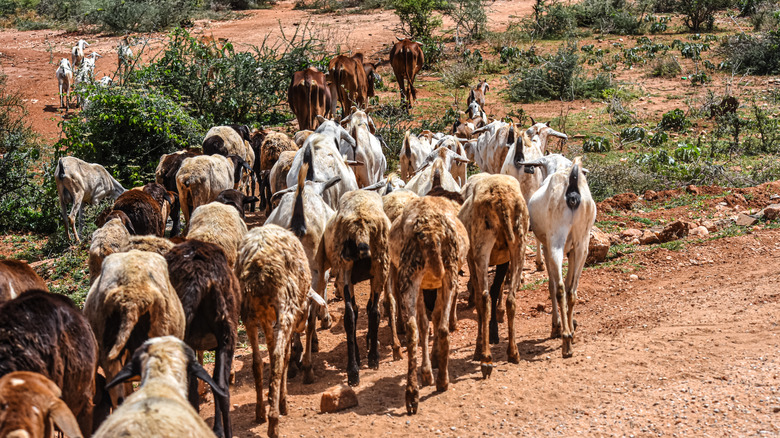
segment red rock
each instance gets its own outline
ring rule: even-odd
[[[736,224],[739,226],[744,226],[746,227],[755,225],[758,221],[758,219],[752,216],[742,213],[740,213],[736,220]]]
[[[586,264],[589,265],[604,261],[608,253],[610,246],[610,236],[603,232],[594,225],[591,229],[589,244],[588,255],[586,259]]]
[[[688,222],[677,220],[666,225],[662,231],[658,235],[659,241],[662,243],[668,242],[686,237],[689,233],[689,229]]]
[[[639,239],[639,243],[643,245],[654,244],[659,243],[660,241],[657,234],[649,230],[645,230],[641,237]]]
[[[330,388],[323,393],[321,397],[321,405],[320,407],[321,413],[330,413],[335,412],[359,405],[358,402],[357,396],[353,389],[349,386],[341,384]]]

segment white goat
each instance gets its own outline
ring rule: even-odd
[[[478,138],[469,142],[465,145],[466,154],[470,160],[474,161],[483,172],[494,174],[501,172],[501,168],[504,162],[510,147],[514,144],[517,134],[513,124],[508,124],[501,121],[495,121],[476,130],[473,134],[479,134]]]
[[[552,321],[552,337],[562,336],[562,354],[564,358],[571,357],[573,353],[574,332],[573,309],[577,299],[577,288],[588,251],[590,231],[596,217],[596,205],[592,198],[586,178],[587,171],[582,168],[582,157],[576,157],[572,166],[559,166],[564,160],[544,160],[545,157],[534,162],[521,164],[531,167],[544,167],[546,172],[551,172],[546,177],[541,187],[528,201],[531,228],[542,246],[549,276],[549,287],[553,310]],[[562,267],[564,256],[568,257],[568,271],[564,282]]]
[[[84,57],[82,61],[81,65],[77,72],[76,77],[76,84],[85,83],[92,83],[94,80],[94,75],[96,59],[103,56],[93,51],[88,57]]]
[[[72,229],[76,242],[80,242],[79,232],[83,227],[83,203],[96,204],[106,198],[116,199],[126,191],[119,182],[114,179],[102,165],[89,163],[74,157],[61,157],[58,162],[55,172],[55,181],[57,188],[62,217],[69,237]],[[70,214],[66,214],[66,207],[71,201],[73,205]],[[78,220],[78,231],[76,226]]]
[[[84,53],[84,48],[91,45],[84,40],[80,39],[76,46],[72,47],[71,54],[72,58],[71,59],[73,68],[79,68],[85,56]]]
[[[373,133],[375,129],[373,121],[364,111],[355,111],[341,122],[347,124],[348,131],[355,141],[355,147],[341,149],[340,152],[350,160],[364,163],[355,169],[356,181],[361,188],[371,185],[381,180],[387,168],[386,158],[385,158],[380,141]]]
[[[66,58],[62,58],[56,71],[55,74],[58,81],[60,101],[60,107],[65,107],[67,111],[69,108],[69,97],[71,84],[73,83],[73,71],[70,63]]]
[[[399,156],[400,172],[400,176],[406,183],[412,177],[417,169],[421,167],[425,158],[432,152],[433,148],[428,138],[424,136],[417,136],[406,131]]]

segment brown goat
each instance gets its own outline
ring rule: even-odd
[[[409,363],[406,392],[406,407],[409,414],[417,413],[419,402],[419,392],[417,380],[417,352],[418,340],[422,345],[422,383],[427,386],[433,383],[432,367],[428,349],[428,318],[426,310],[425,296],[436,296],[432,316],[434,331],[434,354],[437,358],[438,368],[436,386],[439,391],[447,390],[449,383],[448,366],[450,321],[450,313],[455,311],[453,305],[458,283],[458,272],[466,261],[469,244],[467,232],[457,216],[459,205],[455,202],[439,196],[426,196],[409,202],[400,217],[393,222],[389,237],[391,261],[398,275],[394,279],[396,299],[401,302],[401,314],[406,320],[406,332]]]
[[[470,105],[475,100],[483,110],[486,108],[485,103],[485,96],[490,88],[489,85],[485,79],[483,79],[473,88],[470,91],[469,95],[467,99],[467,105]]]
[[[61,391],[56,384],[42,374],[25,371],[15,371],[0,378],[0,410],[0,436],[5,437],[48,438],[53,436],[53,431],[51,425],[53,423],[70,438],[79,438],[83,436],[72,413],[65,403],[60,399]]]
[[[168,266],[169,277],[180,299],[187,320],[184,341],[197,351],[215,350],[215,362],[213,379],[227,395],[223,397],[216,394],[215,403],[214,431],[218,436],[233,437],[229,415],[230,403],[228,388],[228,377],[230,373],[236,342],[240,303],[240,293],[238,280],[228,264],[224,251],[217,245],[196,240],[189,240],[172,248],[165,256]],[[197,383],[193,379],[190,383],[189,397],[194,409],[199,410]]]
[[[148,193],[140,190],[129,190],[118,197],[114,204],[114,210],[122,211],[129,217],[135,235],[153,235],[162,237],[164,233],[164,226],[160,204]]]
[[[309,304],[311,275],[303,246],[293,233],[276,225],[267,225],[251,230],[242,241],[236,266],[236,272],[240,281],[243,300],[241,314],[252,349],[253,360],[252,365],[256,394],[256,421],[262,423],[266,421],[266,413],[263,403],[262,359],[258,341],[258,329],[262,327],[268,347],[271,374],[269,382],[268,400],[270,404],[268,434],[272,438],[279,436],[279,416],[287,414],[287,372],[290,354],[290,343],[293,332],[301,332],[306,325],[307,336],[306,351],[303,360],[304,373],[313,379],[311,359],[311,336],[314,330],[313,315],[309,316]]]
[[[86,319],[68,297],[40,290],[31,290],[10,301],[0,305],[0,377],[15,371],[27,371],[39,373],[52,380],[62,391],[62,399],[77,418],[79,427],[84,435],[89,435],[93,429],[93,396],[96,390],[95,382],[97,365],[98,347],[95,337]]]
[[[391,224],[384,212],[381,198],[375,191],[355,190],[347,193],[340,198],[338,212],[327,224],[317,252],[313,270],[317,275],[313,283],[314,290],[321,295],[325,289],[325,271],[331,267],[336,276],[336,288],[342,290],[345,306],[344,321],[348,352],[347,366],[348,384],[354,386],[359,384],[359,355],[356,336],[357,310],[353,288],[354,284],[369,279],[371,283],[371,295],[367,306],[368,320],[368,366],[377,370],[379,365],[378,344],[378,329],[379,321],[378,302],[384,289],[389,267],[388,258],[388,235]]]
[[[509,363],[519,363],[519,354],[515,338],[515,294],[521,283],[526,240],[529,224],[528,212],[518,181],[511,176],[482,174],[470,179],[462,191],[467,198],[460,211],[459,218],[467,228],[471,244],[468,259],[470,278],[476,297],[478,324],[477,345],[474,357],[481,362],[483,378],[488,377],[492,370],[492,357],[489,345],[498,343],[497,303],[501,298],[503,281],[508,269],[510,273],[510,286],[506,300],[506,316],[508,324],[508,341],[507,354]],[[494,280],[490,290],[490,306],[488,300],[487,282],[489,266],[497,266]]]
[[[15,298],[21,294],[29,290],[36,289],[49,290],[43,279],[25,262],[17,260],[0,260],[0,305],[4,302]]]
[[[170,214],[172,221],[171,237],[178,235],[180,231],[180,206],[176,181],[176,175],[184,159],[200,155],[199,152],[188,150],[176,152],[172,154],[166,154],[162,156],[155,172],[156,182],[163,185],[166,190],[176,193],[177,195],[171,208]]]

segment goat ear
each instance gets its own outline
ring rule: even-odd
[[[188,366],[189,375],[193,378],[199,378],[211,387],[215,395],[222,397],[227,397],[228,395],[223,388],[220,387],[211,377],[203,367],[199,364],[195,358],[193,353],[189,361]]]
[[[255,196],[248,196],[243,199],[243,204],[247,204],[257,202],[259,201],[259,198]]]
[[[550,127],[551,121],[548,121],[544,124],[548,127]]]
[[[128,217],[127,220],[123,220],[124,225],[130,234],[135,235],[136,235],[136,232],[132,223],[129,219]]]
[[[533,117],[529,116],[532,125],[535,125],[536,123]]]
[[[114,377],[106,386],[105,389],[107,390],[134,377],[140,377],[141,373],[141,355],[146,352],[146,346],[142,346],[134,353],[131,359]]]
[[[72,412],[62,400],[54,398],[48,409],[48,416],[65,435],[70,438],[82,438],[83,436],[76,420]]]
[[[587,176],[589,174],[589,170],[585,168],[581,168],[582,173]]]

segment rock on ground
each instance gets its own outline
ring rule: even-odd
[[[330,388],[323,393],[321,397],[321,404],[320,409],[322,413],[330,413],[335,412],[359,405],[356,394],[353,389],[349,386],[341,384]]]
[[[689,232],[689,223],[679,220],[667,224],[662,231],[658,234],[658,238],[661,243],[669,242],[675,240],[683,238],[687,236]]]
[[[608,235],[595,226],[591,227],[588,255],[586,259],[586,264],[589,265],[604,261],[608,253],[610,246],[610,239]]]

